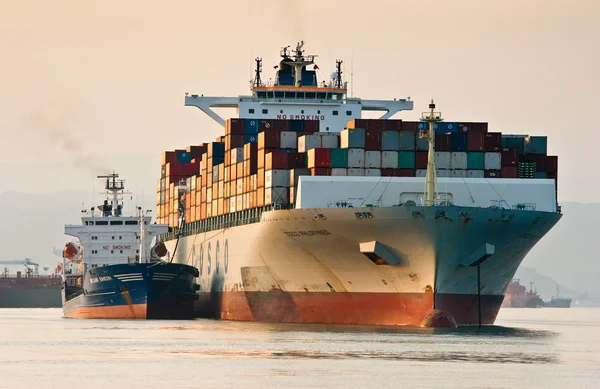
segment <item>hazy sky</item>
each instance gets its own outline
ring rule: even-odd
[[[57,166],[75,177],[84,169],[122,168],[105,163],[106,156],[144,153],[156,155],[155,165],[146,167],[151,177],[138,185],[153,188],[158,177],[161,151],[212,140],[223,130],[199,110],[183,105],[185,92],[218,95],[247,94],[254,57],[261,56],[264,61],[264,79],[270,78],[281,47],[305,39],[307,52],[316,54],[323,76],[333,72],[336,57],[346,60],[346,77],[350,71],[353,52],[354,95],[372,100],[411,96],[417,108],[396,117],[415,120],[433,96],[448,121],[490,121],[490,130],[549,136],[549,153],[559,154],[559,199],[565,201],[598,202],[600,137],[595,114],[598,108],[600,27],[597,22],[600,1],[533,0],[521,1],[382,1],[275,0],[267,1],[162,1],[0,0],[0,107],[0,172],[8,172],[0,185],[0,191],[32,188],[36,180],[57,174]],[[61,188],[90,186],[72,180],[61,183]]]

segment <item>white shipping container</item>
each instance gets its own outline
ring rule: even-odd
[[[426,169],[417,169],[415,175],[417,177],[426,177]]]
[[[218,198],[223,198],[224,196],[224,181],[219,181],[217,189],[218,189]]]
[[[280,148],[285,149],[293,149],[297,148],[297,132],[293,131],[282,131],[280,134]]]
[[[207,203],[211,203],[212,201],[212,188],[207,188]]]
[[[441,169],[450,169],[451,152],[435,152],[435,160],[436,168]]]
[[[468,170],[467,173],[467,177],[470,178],[484,178],[484,171],[482,170]]]
[[[451,170],[451,177],[467,177],[467,170],[461,169],[457,169],[455,170]]]
[[[354,148],[352,149],[348,149],[348,167],[351,168],[364,168],[365,166],[365,153],[364,149]]]
[[[235,148],[231,150],[230,149],[231,163],[234,164],[244,161],[244,149],[245,148],[241,147],[239,148]]]
[[[381,170],[379,169],[367,168],[369,169],[365,169],[365,176],[381,176]]]
[[[378,169],[381,168],[381,152],[379,151],[374,151],[370,150],[365,152],[365,168],[374,168]]]
[[[275,170],[265,170],[265,188],[274,187],[289,187],[290,183],[290,170],[277,169]]]
[[[347,175],[350,176],[364,176],[365,174],[365,169],[359,168],[351,168],[347,169]]]
[[[398,168],[398,152],[396,151],[382,151],[381,154],[381,168]]]
[[[299,177],[302,176],[310,176],[311,174],[310,169],[304,168],[298,168],[290,171],[290,180],[289,185],[290,187],[297,186],[299,181]]]
[[[236,212],[236,204],[235,197],[231,197],[230,202],[230,207],[229,212],[232,213]]]
[[[339,146],[339,136],[336,134],[325,134],[321,135],[321,147],[326,148],[338,148]]]
[[[485,153],[484,166],[485,170],[501,170],[501,153],[493,152],[487,152]]]
[[[332,168],[331,171],[331,175],[334,176],[347,176],[347,169],[345,168]]]
[[[298,138],[298,152],[306,152],[310,149],[316,148],[320,148],[321,146],[321,137],[318,135],[304,135]]]
[[[236,209],[239,211],[243,210],[243,196],[241,195],[237,195],[236,198]]]
[[[273,187],[269,188],[265,188],[265,205],[275,204],[284,205],[289,204],[288,188],[278,187]]]
[[[452,152],[451,154],[450,169],[455,169],[466,170],[467,168],[467,152]]]

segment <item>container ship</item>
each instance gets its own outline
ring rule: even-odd
[[[151,224],[151,219],[141,207],[136,207],[139,215],[123,216],[123,205],[119,200],[119,193],[124,192],[124,180],[117,180],[118,174],[114,173],[106,176],[98,176],[106,179],[106,188],[109,198],[97,209],[83,210],[82,225],[65,225],[65,234],[79,238],[77,242],[68,242],[63,249],[63,282],[61,290],[64,317],[102,319],[193,319],[195,293],[198,289],[194,281],[199,271],[192,266],[171,263],[161,260],[167,253],[163,244],[152,242],[157,234],[169,230],[167,225]]]
[[[420,326],[493,325],[508,285],[526,254],[562,217],[556,198],[558,158],[547,154],[547,137],[491,132],[487,122],[444,121],[434,104],[416,120],[391,119],[393,115],[414,109],[411,99],[367,100],[348,96],[348,84],[342,79],[342,61],[338,60],[331,78],[317,77],[320,72],[313,55],[305,55],[302,42],[293,50],[282,48],[274,82],[262,81],[262,59],[258,57],[250,96],[218,97],[186,94],[185,105],[198,108],[224,127],[224,135],[211,142],[164,152],[157,188],[158,223],[169,224],[170,231],[158,237],[166,245],[169,260],[198,267],[199,298],[195,305],[196,316],[229,320],[276,322]],[[213,108],[236,108],[238,117],[223,119]],[[362,111],[381,111],[379,119],[362,119]]]
[[[28,258],[21,260],[10,260],[0,261],[0,266],[3,266],[3,270],[0,274],[0,308],[61,308],[61,303],[60,290],[61,286],[60,269],[60,264],[56,269],[56,273],[46,276],[39,274],[39,264]],[[14,266],[21,265],[25,267],[25,273],[18,271],[12,276],[8,266]]]

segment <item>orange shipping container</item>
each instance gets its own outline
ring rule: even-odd
[[[259,169],[257,175],[257,184],[258,188],[264,188],[265,184],[265,179],[264,181],[265,176],[264,169]]]
[[[243,197],[242,195],[238,195],[237,197],[236,195],[236,208],[238,211],[243,210]]]
[[[212,215],[213,217],[218,216],[218,203],[216,200],[212,202]]]
[[[238,175],[237,172],[237,164],[230,166],[230,179],[231,181],[235,181],[236,180]]]
[[[203,220],[207,218],[207,208],[206,203],[205,203],[200,206],[200,216],[201,220]]]
[[[224,199],[220,198],[217,202],[218,211],[218,215],[223,215],[224,213]]]
[[[213,190],[212,188],[208,188],[207,193],[207,203],[211,203],[213,199]]]
[[[243,178],[238,178],[236,188],[236,194],[239,195],[243,193],[244,193],[243,184]]]
[[[206,218],[211,218],[213,216],[212,211],[212,205],[211,203],[207,203],[206,206]]]
[[[262,188],[258,188],[257,193],[257,200],[256,198],[257,207],[263,207],[265,203],[264,202],[265,191],[264,187],[260,187]]]

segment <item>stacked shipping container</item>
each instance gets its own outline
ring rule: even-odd
[[[425,177],[428,160],[428,143],[419,137],[419,130],[428,128],[426,123],[395,120],[357,119],[349,121],[346,129],[337,134],[319,132],[319,122],[314,120],[278,120],[228,119],[225,134],[214,142],[163,153],[161,172],[157,193],[158,221],[176,227],[183,211],[187,223],[273,204],[284,206],[294,205],[299,177],[303,175],[415,177]],[[505,135],[488,131],[487,123],[462,123],[442,122],[436,124],[435,146],[437,177],[508,178],[557,178],[558,161],[556,156],[547,156],[547,137]],[[184,199],[185,210],[179,208],[179,195]]]

